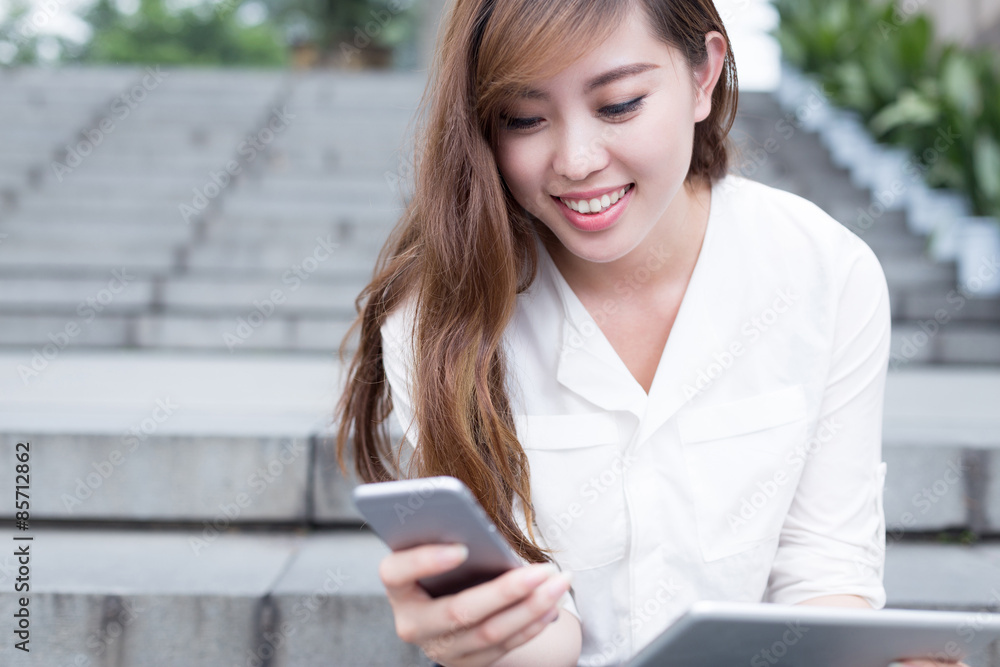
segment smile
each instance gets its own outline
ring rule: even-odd
[[[620,189],[607,193],[600,197],[587,200],[576,200],[563,198],[559,198],[568,208],[579,213],[586,214],[593,214],[600,213],[613,205],[631,189],[632,183]]]
[[[559,207],[564,218],[571,226],[582,232],[599,232],[609,228],[622,216],[634,195],[636,185],[632,183],[624,187],[604,194],[600,197],[587,200],[580,200],[557,197],[552,197]]]

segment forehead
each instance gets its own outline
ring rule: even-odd
[[[617,66],[596,75],[586,81],[583,87],[585,93],[590,93],[600,88],[620,80],[643,73],[650,70],[659,69],[660,65],[650,62],[638,62]],[[526,99],[548,99],[548,95],[542,90],[536,88],[528,87],[519,92],[518,97]]]
[[[563,83],[572,82],[573,87],[579,87],[584,94],[589,94],[614,82],[672,67],[680,54],[676,49],[656,38],[641,12],[633,10],[613,29],[605,40],[585,50],[572,62],[559,71],[546,77],[521,85],[510,91],[512,98],[548,100],[546,88]]]

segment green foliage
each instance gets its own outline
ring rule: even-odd
[[[977,214],[1000,216],[1000,63],[996,53],[986,50],[972,51],[952,44],[936,46],[931,22],[924,14],[906,15],[891,2],[871,2],[867,0],[774,0],[782,21],[775,33],[787,62],[815,76],[835,104],[858,112],[879,140],[908,148],[917,157],[925,156],[926,178],[931,185],[953,187],[967,194]]]
[[[38,38],[37,31],[30,22],[31,6],[28,0],[15,0],[7,7],[7,13],[0,25],[0,48],[2,52],[4,65],[10,66],[34,64],[38,62]]]
[[[162,0],[141,0],[137,11],[130,15],[123,14],[108,0],[99,0],[85,18],[94,30],[93,39],[74,57],[80,61],[94,63],[231,65],[276,66],[285,64],[288,54],[280,36],[274,28],[266,23],[256,26],[243,26],[235,18],[235,1],[203,5],[177,11],[169,11]]]
[[[412,0],[262,0],[276,21],[289,26],[308,26],[308,37],[325,50],[335,50],[341,41],[352,39],[359,33],[378,46],[394,48],[414,39],[418,23]]]

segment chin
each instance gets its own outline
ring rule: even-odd
[[[628,254],[630,248],[619,248],[609,247],[606,242],[595,239],[592,244],[580,244],[566,245],[567,250],[572,254],[581,259],[596,263],[608,263],[613,262],[623,257]]]

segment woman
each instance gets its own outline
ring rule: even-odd
[[[465,555],[461,546],[431,545],[388,555],[379,566],[400,635],[443,665],[609,665],[623,662],[654,638],[693,601],[701,598],[882,608],[885,604],[880,415],[889,348],[889,306],[884,274],[868,247],[813,205],[800,198],[729,175],[725,140],[737,107],[735,67],[725,30],[711,1],[456,0],[446,17],[431,82],[414,195],[382,256],[376,277],[359,298],[360,342],[339,407],[338,456],[352,437],[356,471],[367,482],[403,476],[402,456],[383,431],[390,409],[398,415],[413,451],[406,474],[458,476],[471,488],[505,537],[528,566],[453,596],[429,599],[415,580],[455,567]]]

